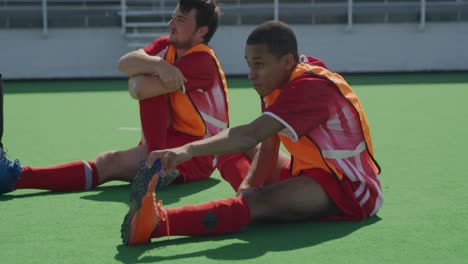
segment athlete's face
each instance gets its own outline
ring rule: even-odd
[[[169,39],[170,43],[177,49],[189,49],[194,45],[203,42],[204,30],[208,27],[203,27],[197,28],[196,23],[196,16],[197,10],[193,9],[185,13],[180,10],[178,5],[175,10],[169,23],[170,32]]]
[[[245,57],[249,70],[248,77],[252,84],[252,85],[259,95],[263,97],[268,95],[277,88],[282,88],[289,80],[292,68],[294,65],[293,57],[289,54],[283,56],[279,58],[269,52],[268,47],[262,43],[257,45],[246,45],[245,50]]]

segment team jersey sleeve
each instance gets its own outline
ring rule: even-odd
[[[169,46],[169,39],[166,35],[166,37],[161,37],[156,39],[151,43],[144,48],[143,50],[149,55],[154,56],[158,54],[167,47]]]
[[[220,78],[217,66],[213,58],[208,54],[204,52],[193,52],[183,57],[179,60],[174,63],[174,66],[178,67],[188,82],[185,83],[185,92],[187,92],[198,89],[206,90],[211,88],[215,82],[217,78]]]
[[[308,132],[326,122],[329,117],[329,111],[328,109],[330,101],[336,93],[336,89],[331,82],[314,76],[308,76],[305,74],[290,82],[283,90],[274,103],[266,108],[263,113],[272,117],[283,124],[286,128],[281,133],[296,141],[301,137],[308,134]]]

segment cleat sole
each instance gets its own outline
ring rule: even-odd
[[[141,207],[143,199],[146,194],[148,190],[148,186],[157,170],[154,166],[152,169],[145,168],[141,169],[139,173],[132,183],[131,190],[130,207],[129,211],[124,218],[121,228],[121,236],[123,244],[129,245],[131,233],[132,224],[132,220],[136,213]]]

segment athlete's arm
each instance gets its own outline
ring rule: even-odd
[[[179,88],[171,88],[173,89],[168,88],[163,85],[161,80],[158,75],[152,75],[146,74],[144,75],[136,75],[129,78],[128,83],[128,87],[131,97],[137,100],[141,100],[161,95],[173,92],[179,90]]]
[[[162,84],[167,88],[171,90],[174,90],[182,88],[186,80],[179,69],[165,61],[164,59],[158,56],[152,56],[147,54],[144,50],[140,49],[135,51],[130,52],[121,57],[119,61],[117,66],[120,71],[130,77],[138,75],[150,75],[157,74],[159,77]]]
[[[178,148],[154,151],[150,153],[147,162],[147,166],[151,167],[155,160],[160,158],[165,169],[173,169],[175,166],[196,156],[214,155],[243,152],[250,149],[272,136],[284,128],[283,124],[276,120],[272,117],[267,115],[262,115],[249,124],[227,129],[212,137],[187,144]]]
[[[187,81],[184,86],[183,92],[189,92],[193,90],[208,90],[212,88],[216,78],[219,78],[219,72],[214,60],[212,58],[208,53],[196,52],[187,55],[178,60],[174,64],[186,78]],[[174,87],[167,87],[163,85],[159,75],[151,75],[137,75],[129,78],[129,91],[132,97],[138,100],[140,100],[156,96],[173,92],[180,88]]]
[[[151,56],[149,55],[141,49],[138,50],[132,51],[126,54],[119,59],[117,67],[121,72],[130,77],[135,75],[148,74],[152,74],[157,73],[158,69],[158,64],[165,60],[158,56]]]

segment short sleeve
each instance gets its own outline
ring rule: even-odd
[[[179,60],[174,63],[174,66],[178,67],[179,69],[187,80],[185,84],[185,91],[187,92],[193,90],[200,89],[205,90],[211,88],[218,78],[220,78],[218,68],[213,58],[208,53],[204,52],[194,52],[184,56]]]
[[[266,108],[263,113],[271,116],[283,124],[287,130],[284,134],[296,141],[301,137],[307,135],[309,131],[326,122],[329,117],[329,105],[331,100],[337,93],[336,88],[332,82],[312,75],[304,74],[288,83],[274,103]]]
[[[168,36],[164,36],[166,37],[161,37],[156,39],[151,43],[144,48],[143,50],[149,55],[154,56],[158,54],[163,50],[169,46],[169,40]]]

